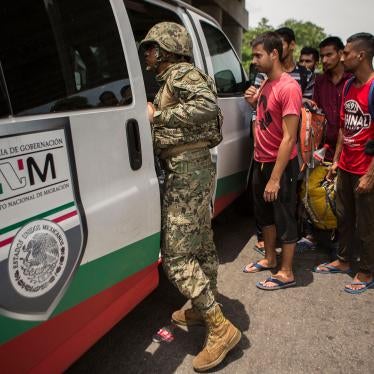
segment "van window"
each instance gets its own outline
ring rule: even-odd
[[[124,1],[130,21],[137,47],[145,37],[151,27],[160,22],[165,22],[169,21],[184,25],[178,15],[172,11],[156,5],[141,1],[125,0]],[[139,58],[141,63],[146,92],[148,101],[153,101],[154,97],[159,89],[159,85],[155,79],[155,74],[152,72],[145,71],[144,52],[143,48],[139,48]]]
[[[11,102],[13,113],[18,115],[66,111],[105,106],[125,105],[131,103],[132,95],[126,63],[114,16],[109,1],[95,0],[32,0],[3,1],[0,19],[2,30],[0,37],[0,58]]]
[[[217,89],[219,96],[227,96],[243,94],[245,85],[245,76],[242,67],[231,46],[224,34],[220,30],[201,20],[201,24],[207,43],[212,62]]]

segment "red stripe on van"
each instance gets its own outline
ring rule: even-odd
[[[2,372],[9,373],[33,372],[39,374],[55,372],[62,372],[67,368],[100,338],[128,313],[151,292],[158,286],[158,261],[151,265],[111,287],[32,329],[1,346],[0,351],[0,360]]]
[[[77,211],[74,211],[70,212],[62,216],[56,218],[52,220],[52,221],[56,223],[60,222],[77,215]]]
[[[11,238],[8,238],[2,241],[0,241],[0,248],[9,244],[13,241],[14,237],[9,237]]]

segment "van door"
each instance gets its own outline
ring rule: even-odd
[[[218,102],[223,112],[224,118],[222,143],[212,153],[217,159],[217,184],[215,198],[215,206],[214,215],[218,214],[237,197],[243,192],[247,185],[248,170],[252,156],[250,150],[250,124],[251,110],[243,97],[246,81],[246,77],[240,62],[233,48],[227,38],[214,22],[191,10],[187,10],[194,23],[202,48],[202,55],[205,60],[209,75],[215,78],[218,95]]]
[[[160,200],[158,182],[155,174],[150,126],[146,109],[146,98],[139,61],[128,18],[122,1],[82,0],[29,1],[22,0],[2,2],[0,46],[1,75],[0,126],[0,313],[0,342],[3,346],[1,360],[4,364],[7,343],[31,329],[40,328],[38,344],[28,346],[28,357],[37,363],[44,353],[69,339],[96,318],[96,314],[109,313],[101,319],[100,327],[90,332],[88,341],[94,341],[155,288],[158,282],[158,265],[160,233]],[[50,320],[47,331],[40,325],[15,319],[40,321],[49,318],[51,314],[60,318]],[[19,297],[13,304],[9,302],[11,296]],[[68,355],[75,355],[72,348]]]

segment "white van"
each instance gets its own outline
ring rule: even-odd
[[[153,76],[144,71],[142,53],[138,54],[137,45],[153,25],[161,21],[173,21],[183,24],[192,36],[194,48],[194,64],[215,78],[219,94],[219,102],[224,114],[223,141],[211,154],[217,165],[217,179],[214,206],[216,215],[244,190],[250,161],[249,142],[249,109],[242,97],[246,78],[237,56],[215,20],[181,1],[137,0],[20,0],[2,2],[0,21],[2,26],[0,56],[0,364],[3,372],[49,371],[55,372],[64,370],[157,286],[160,236],[160,200],[146,102],[153,98],[158,88]]]

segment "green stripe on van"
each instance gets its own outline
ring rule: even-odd
[[[248,170],[246,170],[218,179],[217,183],[216,198],[216,199],[233,192],[237,192],[244,189],[246,187]]]
[[[110,287],[150,265],[158,260],[160,245],[160,233],[157,233],[131,244],[118,250],[81,266],[76,273],[68,290],[51,317],[57,315]],[[41,322],[22,321],[0,316],[0,345],[15,337],[40,324]]]
[[[18,222],[12,225],[0,229],[0,235],[2,235],[19,227],[23,226],[29,222],[34,220],[43,218],[74,206],[76,202],[71,202],[66,204],[65,204],[50,210],[44,212],[34,216]]]

